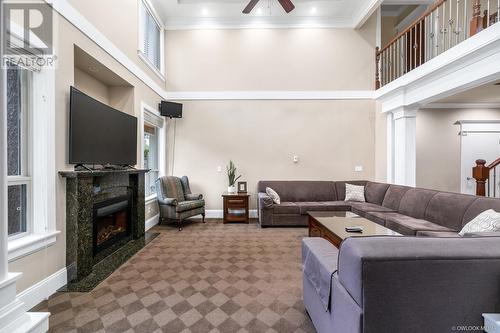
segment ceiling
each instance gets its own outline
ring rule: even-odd
[[[438,101],[436,103],[472,103],[476,104],[485,103],[500,103],[500,85],[495,85],[495,83],[492,83],[485,85],[465,91]]]
[[[198,0],[150,0],[167,29],[211,28],[264,27],[282,26],[287,27],[355,27],[367,15],[371,14],[373,7],[377,8],[381,0],[292,0],[297,8],[287,15],[276,0],[260,0],[259,4],[255,7],[251,14],[246,15],[241,12],[250,0],[214,0],[210,1]]]

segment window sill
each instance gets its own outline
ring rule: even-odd
[[[150,60],[146,57],[142,51],[138,50],[138,55],[141,60],[160,78],[163,82],[166,82],[165,75],[157,68],[152,64]]]
[[[60,231],[54,231],[41,234],[31,234],[26,236],[11,240],[8,243],[8,261],[10,262],[41,250],[52,245],[56,243],[56,239]]]
[[[157,201],[157,196],[158,195],[154,194],[152,195],[151,195],[145,198],[145,201],[146,205],[151,203]]]

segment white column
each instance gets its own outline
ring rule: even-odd
[[[411,109],[403,107],[397,110],[392,111],[393,125],[391,129],[392,133],[392,141],[393,147],[392,152],[393,180],[395,184],[411,186],[416,186],[416,121],[417,109],[413,108]]]

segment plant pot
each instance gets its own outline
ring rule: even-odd
[[[237,191],[237,189],[235,185],[231,186],[228,186],[228,193],[236,193]]]

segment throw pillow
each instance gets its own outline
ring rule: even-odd
[[[272,199],[275,204],[280,204],[280,197],[277,192],[272,189],[273,188],[266,187],[266,194]]]
[[[476,217],[464,226],[462,230],[459,233],[460,236],[464,236],[464,235],[469,233],[486,232],[493,232],[500,231],[500,213],[493,210],[494,209],[490,209],[483,212]]]
[[[346,188],[345,201],[365,202],[365,187],[363,186],[359,186],[346,183]]]

